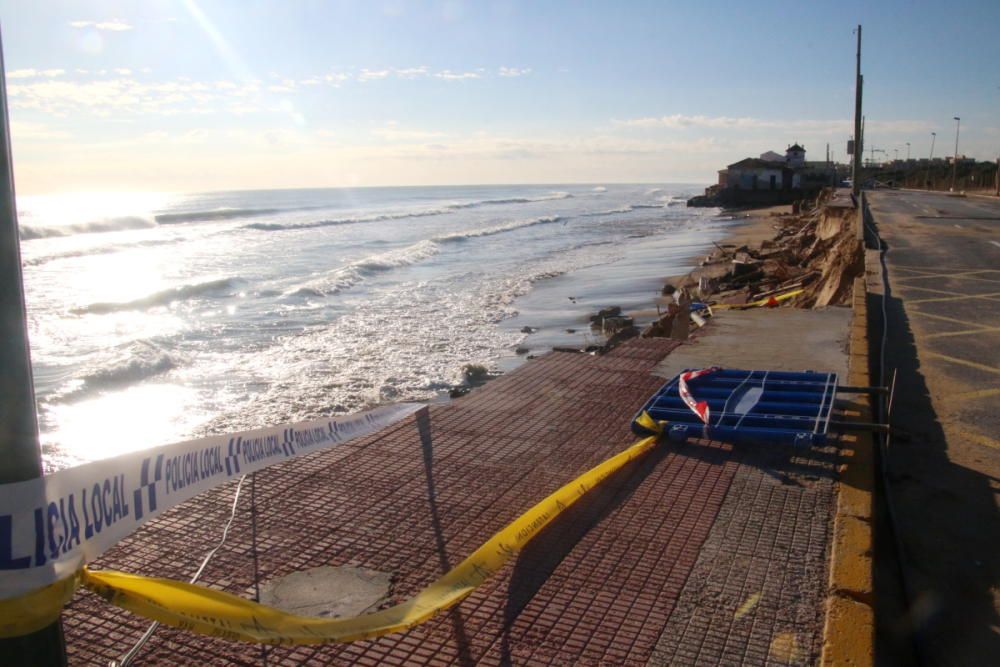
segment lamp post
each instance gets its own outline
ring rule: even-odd
[[[906,142],[906,146],[907,150],[906,159],[908,163],[910,159],[910,142]]]
[[[956,180],[957,172],[958,149],[960,128],[960,117],[953,117],[956,122],[956,133],[955,148],[953,164],[953,170],[950,191],[954,192]]]

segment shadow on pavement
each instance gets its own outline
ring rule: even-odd
[[[874,539],[875,543],[876,664],[887,665],[973,665],[990,663],[1000,651],[1000,637],[994,595],[997,579],[994,567],[1000,536],[1000,523],[990,476],[950,462],[946,436],[932,404],[930,392],[920,365],[917,345],[902,300],[888,293],[885,301],[888,333],[885,358],[887,381],[894,369],[897,374],[891,421],[894,435],[886,456],[878,455],[877,462],[888,475],[888,493],[880,477],[877,485]],[[868,294],[872,377],[878,380],[881,343],[882,303],[880,295]]]
[[[433,442],[429,410],[426,406],[415,414],[421,445],[421,449],[427,486],[428,499],[436,547],[440,565],[441,574],[447,573],[452,567],[447,551],[440,519],[433,473]],[[468,637],[461,614],[456,606],[446,612],[452,623],[459,652],[458,663],[464,667],[468,667],[475,664],[470,653]]]
[[[646,456],[620,470],[565,511],[523,549],[515,563],[508,590],[507,601],[503,613],[504,626],[500,641],[500,665],[507,665],[525,662],[521,655],[515,660],[511,652],[510,631],[519,614],[576,544],[595,526],[619,506],[626,502],[654,469],[673,451],[662,443]],[[594,582],[599,587],[603,582]]]

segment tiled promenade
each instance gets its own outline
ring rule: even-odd
[[[772,449],[736,451],[726,444],[704,442],[665,446],[605,482],[543,532],[521,555],[456,608],[406,633],[353,644],[265,649],[267,665],[483,665],[812,664],[819,656],[834,487],[832,448],[821,451]],[[677,343],[658,339],[631,341],[602,358],[566,353],[550,353],[450,404],[439,405],[380,434],[257,473],[255,494],[259,572],[263,581],[315,566],[353,564],[393,574],[392,601],[404,600],[472,552],[486,538],[551,491],[634,441],[628,427],[632,414],[663,381],[649,372]],[[187,580],[220,537],[236,488],[232,484],[175,508],[108,553],[97,566]],[[79,593],[63,617],[71,664],[106,664],[126,652],[148,626],[146,621],[110,606],[89,593]],[[260,646],[227,642],[160,628],[140,655],[138,664],[259,665],[265,657]],[[204,571],[202,583],[248,597],[254,596],[249,479],[227,542]]]

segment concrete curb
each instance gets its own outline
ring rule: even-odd
[[[843,457],[834,524],[823,648],[821,658],[821,665],[873,665],[874,659],[873,539],[874,441],[870,432],[844,437]],[[856,386],[870,386],[866,290],[864,278],[857,278],[854,283],[853,300],[853,318],[850,335],[848,384]],[[850,410],[859,421],[872,421],[871,399],[862,395],[851,401]]]

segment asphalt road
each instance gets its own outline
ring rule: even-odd
[[[878,600],[879,580],[876,572],[876,604],[881,606],[879,623],[884,657],[893,653],[884,648],[915,635],[917,652],[924,664],[988,664],[1000,653],[1000,516],[997,509],[1000,489],[1000,282],[1000,200],[903,191],[879,191],[868,196],[875,224],[889,250],[886,256],[888,271],[886,369],[898,372],[891,421],[898,434],[893,436],[888,458],[889,489],[907,577],[909,606]],[[884,530],[876,530],[878,557],[892,553]],[[891,591],[892,585],[883,569],[882,590]]]

